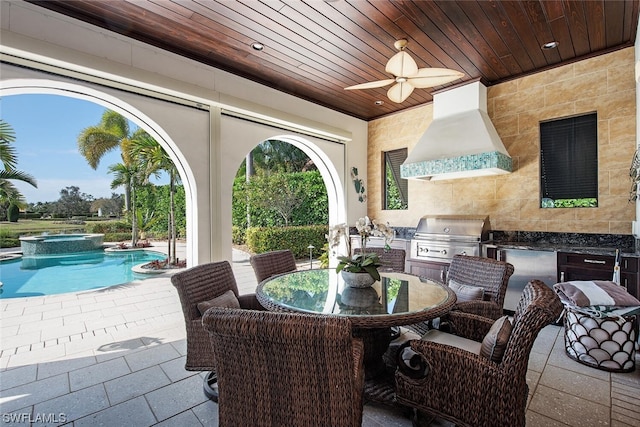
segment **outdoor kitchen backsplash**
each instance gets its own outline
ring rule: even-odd
[[[634,49],[630,47],[611,53],[497,85],[488,88],[488,112],[513,161],[513,173],[508,175],[440,181],[409,181],[409,210],[381,210],[381,152],[406,147],[411,150],[430,123],[433,109],[431,104],[369,122],[368,183],[367,213],[371,216],[388,222],[395,227],[413,227],[422,215],[489,215],[492,229],[503,230],[631,235],[631,222],[635,219],[635,203],[629,203],[629,169],[636,147],[636,122],[634,64]],[[598,208],[540,209],[539,164],[539,122],[594,111],[598,114],[599,185]]]

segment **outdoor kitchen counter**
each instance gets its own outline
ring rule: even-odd
[[[499,242],[491,241],[482,243],[486,248],[507,249],[513,249],[539,251],[564,252],[591,255],[615,256],[615,252],[617,248],[613,247],[578,246],[566,244],[558,244],[531,242],[514,242],[510,241],[504,242]],[[640,257],[640,253],[630,248],[619,248],[622,257]]]

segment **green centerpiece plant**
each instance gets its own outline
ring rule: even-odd
[[[353,256],[354,257],[340,256],[338,258],[339,262],[336,268],[336,272],[338,273],[344,270],[345,271],[353,273],[368,273],[375,281],[380,280],[380,275],[377,269],[381,264],[378,254],[373,253],[365,254],[361,253]]]
[[[389,243],[393,240],[395,233],[393,229],[387,224],[379,223],[365,216],[357,221],[355,225],[357,231],[360,238],[361,248],[361,253],[350,256],[351,252],[351,247],[349,237],[349,227],[345,224],[341,224],[331,227],[327,236],[329,247],[336,256],[342,240],[345,240],[347,255],[341,255],[337,256],[338,262],[336,269],[336,274],[344,271],[350,273],[367,273],[373,280],[373,282],[380,280],[380,275],[378,269],[381,265],[380,257],[375,253],[366,253],[367,240],[372,236],[385,238],[385,248],[389,248]]]

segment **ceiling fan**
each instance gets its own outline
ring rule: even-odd
[[[421,68],[419,69],[414,59],[404,50],[408,42],[405,38],[395,41],[394,46],[399,52],[389,59],[385,68],[386,72],[392,74],[394,78],[359,84],[345,88],[345,90],[367,89],[383,87],[393,83],[397,83],[388,90],[387,95],[392,102],[401,103],[409,97],[415,88],[427,88],[436,86],[451,82],[464,76],[464,73],[454,70],[442,68]]]

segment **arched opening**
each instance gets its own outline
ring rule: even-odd
[[[187,246],[186,250],[188,264],[192,265],[197,263],[197,233],[192,219],[197,218],[197,209],[195,209],[195,190],[193,173],[176,144],[169,135],[161,126],[135,106],[107,93],[82,85],[54,80],[40,79],[10,79],[2,81],[2,87],[0,87],[0,97],[27,94],[43,94],[63,96],[79,99],[97,104],[120,114],[143,129],[157,141],[168,154],[176,167],[183,183],[185,191],[187,224],[186,229]]]
[[[244,148],[228,152],[234,166],[226,175],[230,178],[222,184],[229,190],[228,201],[232,200],[231,194],[236,173],[239,166],[245,158],[246,154],[262,141],[271,140],[278,140],[291,144],[305,153],[316,165],[321,175],[327,190],[328,200],[328,212],[329,224],[346,223],[346,204],[344,183],[346,174],[346,149],[344,143],[326,140],[308,135],[298,134],[293,132],[283,133],[281,129],[262,123],[254,122],[223,114],[221,122],[221,137],[222,144]],[[231,205],[228,209],[229,227],[231,229]],[[226,240],[230,243],[232,239],[230,234]]]
[[[336,174],[317,145],[305,138],[293,135],[280,135],[260,142],[250,150],[245,159],[243,172],[241,164],[236,175],[234,188],[233,223],[243,231],[250,227],[327,225],[329,221],[329,196],[335,196],[335,192],[327,192],[328,187],[335,187]],[[306,243],[313,243],[316,257],[321,254],[322,245],[317,237]],[[301,257],[300,241],[293,253]],[[304,256],[312,256],[305,243]],[[237,193],[239,180],[243,189]],[[332,201],[331,205],[338,205],[337,201]],[[292,242],[290,249],[294,248],[296,244]]]

